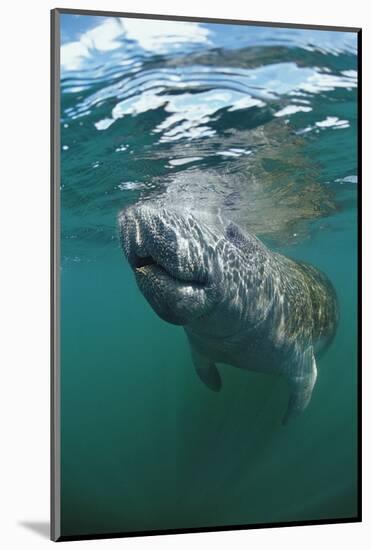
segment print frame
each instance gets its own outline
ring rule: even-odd
[[[223,531],[295,526],[361,522],[362,518],[362,374],[361,368],[362,330],[362,281],[361,277],[362,261],[362,154],[362,32],[361,28],[254,21],[191,17],[73,9],[58,8],[51,11],[51,372],[51,531],[51,540],[58,541],[96,539],[108,538]],[[60,168],[61,164],[60,109],[60,17],[64,14],[87,16],[118,17],[146,20],[181,21],[203,23],[215,23],[233,25],[259,26],[273,28],[278,27],[351,32],[357,33],[358,84],[357,93],[357,157],[358,175],[357,212],[357,275],[358,287],[357,318],[358,322],[357,339],[357,376],[358,380],[357,393],[357,479],[358,511],[354,517],[299,521],[271,522],[255,524],[227,525],[216,525],[208,527],[193,527],[178,529],[134,530],[129,532],[83,533],[77,536],[65,534],[61,531],[61,431],[60,400],[61,385],[60,352],[61,337],[60,274],[61,261],[60,254]]]

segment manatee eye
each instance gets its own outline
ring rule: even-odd
[[[234,246],[238,247],[242,247],[248,244],[246,238],[239,228],[235,223],[231,222],[230,222],[226,229],[226,237]]]

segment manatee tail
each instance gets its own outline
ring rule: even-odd
[[[286,376],[289,386],[289,398],[287,410],[283,420],[284,426],[292,418],[299,414],[306,408],[310,401],[312,393],[317,377],[317,368],[312,346],[310,346],[303,352],[297,352],[295,358],[286,372]]]

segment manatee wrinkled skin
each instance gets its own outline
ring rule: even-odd
[[[118,221],[122,248],[134,272],[139,289],[157,314],[167,322],[183,326],[188,337],[196,370],[202,381],[210,388],[217,391],[221,388],[221,379],[215,363],[224,363],[247,370],[280,374],[287,380],[289,387],[289,401],[284,421],[305,409],[310,400],[317,375],[315,356],[327,347],[335,334],[338,317],[337,301],[335,291],[326,276],[310,265],[294,261],[270,250],[254,236],[243,231],[234,223],[219,219],[218,224],[208,223],[202,217],[175,207],[165,207],[149,202],[125,208],[119,215]]]

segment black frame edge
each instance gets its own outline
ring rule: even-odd
[[[182,21],[208,23],[223,24],[271,27],[298,28],[317,30],[329,30],[337,32],[357,32],[362,29],[359,27],[335,26],[308,24],[258,21],[231,19],[215,18],[191,16],[168,15],[141,13],[133,13],[99,10],[90,10],[70,8],[54,8],[60,14],[81,15],[100,16],[133,18],[159,20]]]
[[[50,393],[50,443],[50,453],[51,457],[50,472],[51,483],[50,494],[50,538],[54,541],[60,540],[61,532],[60,509],[60,381],[59,354],[59,309],[58,305],[59,297],[59,174],[60,166],[60,144],[59,129],[60,107],[60,43],[59,10],[51,10],[50,30],[51,34],[50,66],[51,86],[50,111],[51,122],[50,131],[50,170],[51,174],[50,189],[50,213],[51,217],[50,238],[51,269],[50,288],[50,327],[51,331],[50,362],[50,376],[51,380]]]
[[[357,373],[358,377],[357,384],[357,449],[358,457],[357,466],[358,514],[361,522],[362,520],[362,473],[362,374],[362,29],[359,29],[357,36],[357,134],[357,174],[358,178],[357,197],[357,283],[357,352]]]
[[[72,535],[63,535],[56,540],[59,542],[63,542],[85,540],[96,540],[118,538],[128,538],[153,536],[176,535],[189,534],[238,531],[245,530],[274,528],[301,527],[308,527],[316,525],[327,525],[351,523],[358,523],[362,520],[357,516],[349,518],[343,518],[318,520],[298,521],[275,523],[263,523],[247,525],[235,525],[211,527],[190,528],[178,529],[171,529],[125,532],[105,533],[81,535],[76,536]]]

